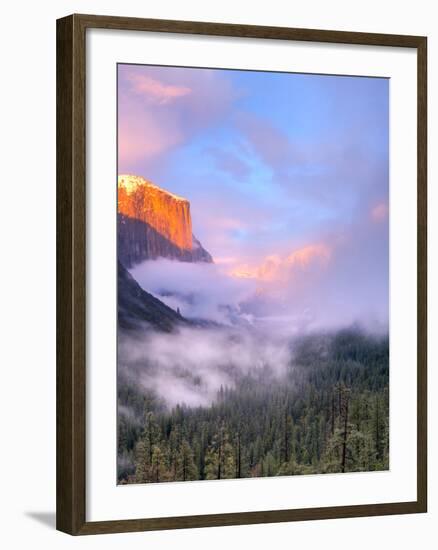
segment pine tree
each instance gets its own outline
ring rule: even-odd
[[[169,445],[169,465],[170,475],[173,480],[177,480],[178,476],[178,459],[180,451],[181,439],[180,431],[178,425],[174,425],[171,429],[170,433],[168,437]]]
[[[270,477],[274,476],[276,475],[278,470],[278,466],[276,461],[272,453],[268,452],[263,460],[262,466],[263,476]]]
[[[341,468],[341,472],[345,472],[347,456],[347,446],[349,425],[348,424],[349,407],[350,393],[350,389],[344,386],[342,387],[341,410],[343,431],[342,440],[342,451]]]
[[[151,464],[153,451],[154,446],[158,443],[160,436],[160,430],[153,413],[149,411],[145,415],[145,425],[142,436],[143,441],[145,446],[145,450],[148,455],[149,464]]]
[[[149,479],[150,467],[151,463],[149,459],[149,455],[146,451],[145,443],[142,439],[136,444],[135,461],[136,466],[135,475],[135,481],[138,483],[144,483],[150,480]]]
[[[235,437],[235,450],[236,454],[235,459],[236,468],[235,477],[238,479],[242,477],[242,451],[241,434],[239,429]]]
[[[211,445],[207,451],[205,461],[205,467],[206,479],[218,479],[233,478],[235,474],[235,468],[234,451],[232,446],[229,441],[229,436],[224,424],[222,422],[221,425],[214,437]]]
[[[194,459],[194,455],[192,449],[187,441],[188,440],[183,440],[180,447],[178,456],[177,461],[177,480],[183,481],[199,479],[198,472]]]
[[[165,456],[162,450],[159,445],[154,445],[152,451],[151,464],[150,469],[150,473],[149,477],[151,482],[157,482],[164,481],[168,479],[168,472],[167,472]]]

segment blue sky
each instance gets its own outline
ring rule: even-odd
[[[357,277],[369,287],[351,290],[388,304],[389,83],[387,79],[282,73],[119,65],[119,172],[140,175],[162,187],[190,199],[194,233],[219,264],[229,265],[231,270],[247,266],[249,272],[266,264],[267,258],[276,256],[280,262],[301,250],[330,250],[330,261],[319,268],[325,272],[324,280],[342,281],[347,269],[349,279]]]

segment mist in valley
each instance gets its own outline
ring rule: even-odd
[[[188,322],[166,333],[144,323],[135,330],[119,330],[118,355],[119,417],[119,483],[128,483],[303,474],[384,469],[388,466],[388,375],[389,347],[387,321],[371,314],[358,321],[351,307],[338,312],[329,323],[315,322],[315,317],[323,318],[324,301],[316,313],[307,304],[317,304],[316,296],[302,297],[297,308],[287,302],[297,293],[288,285],[233,277],[214,265],[189,264],[162,259],[143,263],[130,271],[143,288],[165,303]],[[317,270],[311,263],[301,267],[293,281],[296,286],[307,268]],[[342,459],[343,447],[348,448],[347,458]]]

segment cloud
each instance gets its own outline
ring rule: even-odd
[[[369,328],[387,328],[389,320],[389,270],[388,223],[372,224],[364,217],[343,229],[326,234],[318,245],[310,245],[286,257],[274,257],[269,259],[256,270],[255,274],[258,278],[258,290],[257,297],[241,305],[242,311],[252,314],[256,323],[258,318],[276,318],[276,325],[293,323],[297,330],[334,329],[354,323],[358,323]]]
[[[221,387],[232,388],[237,380],[242,376],[248,375],[267,374],[275,378],[283,376],[290,365],[291,355],[290,343],[284,338],[252,330],[224,328],[187,328],[171,334],[144,331],[140,339],[121,334],[119,342],[119,374],[129,376],[136,382],[148,390],[153,390],[170,407],[180,404],[191,406],[200,406],[207,405],[214,401]]]
[[[239,263],[237,257],[223,257],[218,264],[198,264],[179,262],[164,259],[144,262],[131,270],[134,277],[145,290],[152,293],[171,307],[189,318],[210,320],[230,326],[244,325],[267,326],[268,319],[275,322],[275,331],[291,336],[299,331],[320,328],[338,328],[355,322],[387,326],[388,320],[389,257],[388,250],[388,220],[375,224],[365,216],[350,224],[320,236],[320,241],[306,243],[283,254],[276,252],[263,258],[259,263]]]
[[[293,143],[286,133],[274,125],[267,119],[248,112],[240,112],[236,118],[236,124],[245,137],[248,143],[256,154],[268,165],[274,169],[277,170],[284,166],[291,166],[305,162],[306,158],[305,152],[297,143]]]
[[[160,121],[154,116],[148,113],[143,113],[141,117],[136,116],[135,112],[126,111],[123,116],[119,117],[118,136],[118,159],[121,170],[124,165],[132,165],[139,161],[154,158],[166,151],[182,142],[183,135],[177,125],[174,124],[171,119],[164,118]]]
[[[388,167],[387,156],[376,154],[371,145],[363,138],[366,128],[353,126],[341,130],[337,128],[337,135],[316,134],[306,139],[295,137],[293,126],[290,134],[275,125],[271,119],[250,112],[238,114],[235,121],[237,127],[243,135],[250,150],[271,172],[271,185],[282,190],[289,200],[298,204],[302,208],[311,209],[315,212],[325,212],[326,216],[339,218],[345,215],[350,215],[358,208],[367,207],[370,201],[382,200],[381,194],[387,194],[388,184]]]
[[[241,265],[231,271],[232,275],[239,278],[255,279],[259,281],[270,282],[278,282],[282,281],[289,284],[295,277],[296,273],[308,270],[316,266],[322,270],[327,265],[331,258],[332,250],[327,244],[320,243],[309,244],[292,252],[287,257],[282,257],[277,254],[269,256],[259,265],[255,266]]]
[[[250,173],[251,169],[248,163],[246,162],[239,156],[233,152],[218,148],[215,149],[211,148],[206,150],[206,153],[212,157],[218,169],[230,174],[239,180],[245,180]]]
[[[120,64],[118,70],[118,112],[119,172],[134,173],[150,178],[152,170],[153,163],[159,163],[163,154],[171,152],[174,148],[188,142],[195,135],[220,120],[225,114],[236,97],[236,93],[231,84],[220,72],[211,70]]]
[[[119,333],[119,375],[158,395],[166,406],[171,407],[181,404],[193,407],[209,405],[215,401],[221,387],[233,388],[242,376],[250,375],[267,383],[278,383],[293,364],[293,348],[295,339],[306,333],[330,331],[356,324],[375,333],[386,333],[388,325],[387,278],[388,251],[384,240],[377,241],[381,226],[363,221],[352,226],[343,234],[326,235],[324,242],[310,244],[290,252],[287,256],[268,258],[256,278],[233,278],[224,270],[228,265],[191,264],[163,259],[144,262],[131,271],[141,286],[188,317],[211,319],[224,325],[216,326],[183,328],[172,333],[158,333],[148,330],[134,337]],[[375,270],[375,264],[380,264],[380,271]]]
[[[145,75],[132,72],[126,74],[126,78],[131,84],[131,88],[135,93],[139,94],[152,101],[162,105],[170,103],[176,99],[192,93],[192,89],[186,86],[166,84]]]
[[[179,308],[182,315],[189,318],[206,319],[225,324],[230,324],[230,316],[239,315],[239,304],[248,298],[255,292],[256,286],[254,281],[248,281],[240,280],[229,275],[218,265],[214,264],[181,262],[164,259],[144,261],[130,270],[131,274],[144,289],[153,294],[175,310]]]

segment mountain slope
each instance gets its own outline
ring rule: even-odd
[[[167,332],[170,332],[178,326],[189,326],[191,323],[165,304],[150,294],[144,291],[130,274],[119,261],[118,264],[118,323],[120,328],[125,329],[136,329],[140,328],[146,324],[155,329]]]
[[[162,189],[141,177],[129,175],[121,175],[118,179],[118,237],[119,257],[124,264],[129,267],[144,260],[162,257],[190,262],[213,262],[212,258],[192,233],[192,224],[189,201]]]

